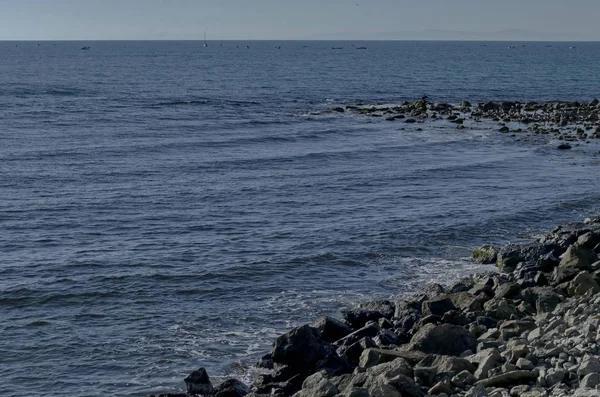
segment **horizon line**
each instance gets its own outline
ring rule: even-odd
[[[247,39],[229,38],[227,39],[210,39],[205,41],[209,42],[230,41],[252,41],[256,42],[267,41],[298,41],[331,42],[359,41],[372,42],[438,42],[442,41],[447,42],[536,42],[595,42],[600,42],[600,39],[578,39],[574,40],[570,39],[539,39],[535,40],[529,39],[441,39],[420,39],[416,38],[408,39],[325,39],[307,38],[301,39],[297,38],[293,39]],[[74,42],[91,41],[89,42],[110,41],[121,42],[126,41],[169,42],[184,41],[197,42],[203,42],[205,39],[111,39],[101,39],[97,38],[91,39],[0,39],[0,42]]]

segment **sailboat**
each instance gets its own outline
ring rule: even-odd
[[[204,32],[204,42],[203,47],[208,47],[207,41],[206,38],[206,32]]]

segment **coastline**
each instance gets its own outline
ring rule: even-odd
[[[447,287],[432,283],[408,299],[364,302],[352,309],[342,311],[342,320],[322,317],[279,336],[274,342],[272,351],[261,358],[256,366],[266,371],[249,386],[235,379],[228,379],[215,388],[203,368],[193,372],[185,379],[187,394],[161,394],[162,397],[205,396],[260,396],[264,395],[308,397],[315,396],[494,396],[600,396],[600,361],[599,357],[600,314],[600,216],[557,227],[551,232],[529,243],[508,245],[501,248],[484,246],[473,252],[473,259],[482,264],[496,265],[498,269],[472,275]]]
[[[600,396],[599,317],[593,317],[600,309],[600,260],[600,216],[581,223],[566,224],[531,242],[499,248],[485,246],[473,252],[474,260],[482,264],[497,264],[490,271],[473,275],[446,287],[436,284],[427,285],[410,299],[366,301],[351,309],[342,311],[342,320],[322,317],[279,336],[273,343],[273,350],[261,358],[256,366],[264,372],[248,386],[235,379],[228,379],[215,388],[203,367],[185,378],[187,394],[164,394],[160,396],[175,397],[199,395],[220,397],[269,395],[306,397],[319,396],[494,396]],[[456,129],[466,129],[469,121],[476,123],[483,119],[499,122],[498,132],[516,137],[523,135],[548,137],[561,141],[556,149],[565,150],[600,136],[598,100],[585,104],[574,102],[526,103],[513,102],[451,105],[430,103],[424,98],[420,101],[394,106],[350,106],[335,108],[332,112],[354,112],[360,115],[413,124],[426,119],[444,119],[457,125]],[[527,128],[514,128],[515,122]]]

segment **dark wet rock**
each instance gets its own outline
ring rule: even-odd
[[[341,107],[338,107],[331,109],[335,112],[344,113],[345,111],[345,109]]]
[[[416,123],[416,120],[412,118],[409,118],[404,121],[406,123]]]
[[[427,353],[446,355],[458,355],[467,350],[474,350],[476,347],[476,338],[469,331],[462,327],[449,324],[445,324],[437,326],[432,324],[427,324],[416,333],[411,340],[409,347],[412,350],[418,350]]]
[[[498,131],[502,133],[506,133],[510,132],[510,129],[508,127],[504,126],[502,127],[498,130]]]
[[[240,381],[236,379],[228,379],[215,388],[214,393],[214,397],[242,397],[248,394],[250,391],[249,387]]]
[[[390,319],[393,317],[395,309],[395,304],[389,301],[384,300],[380,301],[375,301],[364,303],[353,309],[342,311],[342,315],[345,322],[351,327],[355,329],[363,327],[368,321],[378,321],[381,317]]]
[[[455,307],[450,298],[445,296],[439,296],[429,300],[424,301],[422,304],[422,312],[424,316],[433,315],[442,317],[446,313],[455,309]]]
[[[559,150],[565,150],[572,149],[572,147],[571,145],[567,143],[564,143],[557,146],[558,151]]]
[[[335,342],[335,346],[348,346],[352,344],[365,337],[373,338],[377,336],[381,330],[381,329],[377,323],[371,323],[355,331],[341,339]]]
[[[319,318],[312,323],[311,327],[317,330],[319,335],[321,339],[327,342],[332,343],[348,335],[352,332],[352,329],[345,324],[340,321],[333,318],[324,316]]]
[[[341,346],[337,351],[340,356],[344,358],[348,363],[356,365],[357,364],[362,353],[365,349],[373,348],[377,348],[379,347],[373,339],[369,337],[364,337],[356,342],[348,346]]]
[[[256,362],[256,367],[261,368],[268,369],[272,369],[274,368],[274,364],[271,353],[267,353],[259,359],[257,363]]]
[[[461,293],[451,294],[449,296],[453,303],[455,307],[461,310],[469,312],[479,311],[483,310],[483,306],[490,298],[487,294],[483,293],[477,295],[467,292],[459,292]],[[489,287],[488,291],[491,291],[491,287]]]
[[[186,385],[186,389],[187,393],[192,394],[206,395],[210,394],[215,390],[204,367],[194,371],[185,378],[184,381]]]
[[[321,339],[318,331],[308,325],[304,325],[296,328],[281,336],[275,340],[272,355],[274,362],[288,365],[302,371],[307,371],[314,367],[317,362],[326,357],[327,351],[325,342]]]

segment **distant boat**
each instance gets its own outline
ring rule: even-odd
[[[207,41],[206,38],[206,32],[204,32],[204,42],[203,47],[208,47]]]
[[[332,50],[339,50],[343,49],[343,47],[331,47]]]
[[[577,47],[573,46],[568,47],[571,49],[575,49]]]
[[[246,45],[246,49],[249,49],[250,48],[249,45]]]
[[[364,50],[368,48],[366,47],[362,46],[360,47],[356,47],[357,50]]]
[[[90,50],[91,47],[89,46],[85,46],[80,49],[82,50]]]

